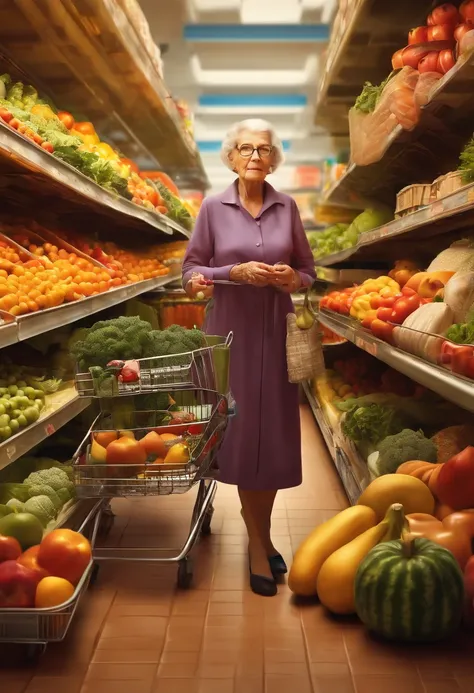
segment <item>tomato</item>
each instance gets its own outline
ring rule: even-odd
[[[66,111],[59,111],[57,115],[58,115],[58,117],[68,130],[72,129],[74,127],[75,123],[74,116],[73,118],[72,114]]]
[[[416,310],[420,305],[420,298],[417,294],[407,297],[405,296],[396,301],[393,307],[390,320],[398,324],[402,324],[408,316]]]
[[[384,341],[391,343],[394,327],[386,322],[385,322],[377,318],[371,323],[371,330],[374,335],[378,338]]]
[[[383,306],[378,308],[376,315],[377,319],[384,321],[382,322],[387,322],[392,320],[392,307],[387,307]]]
[[[61,577],[74,584],[78,583],[90,562],[92,557],[90,542],[81,534],[68,529],[56,529],[49,533],[41,542],[38,554],[38,564],[55,577]]]
[[[74,593],[75,589],[73,584],[63,578],[57,577],[49,576],[43,578],[39,583],[36,590],[35,603],[35,608],[52,608],[63,604],[69,600]]]
[[[474,348],[470,346],[459,346],[454,348],[451,357],[451,368],[454,373],[461,375],[467,375],[468,370],[471,370],[470,362],[474,355]]]
[[[465,34],[474,29],[474,25],[470,23],[463,23],[458,25],[455,29],[454,33],[454,37],[456,42],[460,42],[462,38],[463,38]]]
[[[150,202],[151,202],[155,208],[158,203],[158,196],[157,192],[153,189],[149,189],[147,192],[146,199]]]
[[[407,46],[402,52],[402,61],[404,67],[411,67],[416,70],[422,58],[426,56],[430,51],[425,48],[414,46]]]
[[[433,51],[429,53],[419,61],[418,69],[420,73],[434,72],[438,72],[438,52]]]
[[[428,31],[427,27],[422,26],[411,29],[408,35],[408,41],[409,45],[416,44],[425,43],[428,39]]]
[[[437,25],[450,24],[451,26],[455,26],[459,23],[460,19],[458,10],[453,4],[449,3],[445,3],[435,8],[430,15],[434,24]]]
[[[456,62],[454,52],[450,49],[445,49],[440,52],[438,58],[438,71],[445,74],[455,66]]]
[[[120,163],[122,164],[130,167],[130,170],[139,175],[140,171],[140,170],[136,163],[133,160],[123,157],[120,159]]]
[[[82,122],[76,122],[74,126],[74,129],[78,132],[84,135],[95,135],[96,133],[95,129],[92,123],[90,122],[84,121]]]
[[[40,546],[36,544],[36,546],[31,547],[21,554],[17,560],[19,564],[34,571],[39,574],[39,579],[46,577],[50,573],[38,564],[38,554]]]
[[[464,0],[459,9],[461,15],[465,22],[474,22],[474,0]]]
[[[13,117],[11,113],[5,108],[1,107],[0,110],[0,118],[5,122],[9,123],[12,119]]]
[[[427,25],[430,26],[434,25],[434,22],[432,14],[429,14],[427,20]]]
[[[18,129],[21,125],[21,121],[16,118],[14,118],[10,120],[9,125],[14,129],[18,130]]]
[[[452,41],[454,36],[454,27],[449,24],[437,24],[433,26],[428,28],[427,33],[427,37],[429,42],[438,41]]]
[[[21,555],[22,551],[21,546],[17,540],[13,537],[6,536],[0,535],[0,563],[9,560],[16,560]]]
[[[43,143],[42,141],[41,148],[50,153],[52,153],[54,152],[54,148],[52,144],[50,142],[44,141]]]

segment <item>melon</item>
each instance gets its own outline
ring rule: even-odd
[[[357,571],[355,582],[355,605],[358,616],[370,631],[387,639],[408,642],[429,642],[443,639],[453,634],[460,625],[463,613],[464,597],[463,575],[456,560],[450,551],[425,538],[408,538],[379,544],[369,552]]]
[[[397,503],[402,504],[406,515],[419,512],[432,515],[435,507],[435,500],[430,490],[420,479],[404,474],[387,474],[377,478],[368,485],[359,498],[358,505],[368,506],[376,513],[378,523],[384,518],[390,506]]]

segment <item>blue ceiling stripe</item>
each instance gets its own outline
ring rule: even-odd
[[[201,153],[215,153],[220,151],[221,147],[221,141],[217,140],[213,141],[198,141],[197,145]],[[291,146],[291,142],[287,140],[282,142],[284,151],[288,151]]]
[[[204,94],[199,97],[199,106],[206,107],[304,107],[308,104],[308,100],[305,95],[291,94]]]
[[[196,42],[254,42],[258,41],[273,42],[327,42],[329,38],[329,25],[322,24],[206,24],[188,24],[183,27],[183,35],[185,40]]]

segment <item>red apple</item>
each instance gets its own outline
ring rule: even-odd
[[[443,465],[437,480],[437,497],[440,502],[449,506],[455,510],[461,510],[469,508],[474,508],[474,447],[468,446],[461,452],[454,456]]]
[[[438,58],[438,71],[442,73],[442,74],[446,74],[449,70],[453,68],[456,63],[454,52],[450,49],[445,49],[440,52]]]
[[[420,73],[433,72],[438,72],[438,52],[433,51],[429,53],[419,61],[418,69]]]
[[[436,24],[436,25],[429,27],[427,31],[428,40],[429,42],[438,41],[452,41],[454,34],[454,27],[449,24]]]
[[[454,37],[456,41],[456,42],[460,42],[464,35],[470,31],[474,30],[474,24],[472,24],[468,22],[467,22],[457,26],[454,32]]]
[[[21,545],[19,543],[14,537],[0,535],[0,563],[3,563],[5,561],[15,560],[21,555],[22,551]]]
[[[427,25],[430,26],[434,25],[434,21],[432,15],[433,14],[430,14],[427,19]]]
[[[408,35],[408,41],[409,45],[416,44],[425,43],[428,39],[428,27],[421,26],[411,29]]]
[[[455,26],[459,23],[460,19],[458,10],[453,4],[449,3],[445,3],[437,7],[432,11],[431,15],[434,25],[450,24],[451,26]]]
[[[470,21],[474,22],[474,0],[464,0],[459,9],[460,14],[465,22]]]
[[[9,560],[0,564],[0,608],[25,608],[34,606],[36,588],[41,576],[36,572],[19,564],[13,560]]]

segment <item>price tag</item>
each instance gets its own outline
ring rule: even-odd
[[[357,346],[365,351],[375,357],[377,356],[378,348],[376,343],[368,341],[363,338],[359,336],[355,336],[355,342],[356,346]]]
[[[6,450],[7,457],[11,460],[16,454],[16,446],[12,444],[7,447]]]
[[[431,209],[431,216],[436,216],[442,214],[444,211],[444,205],[442,201],[438,201],[434,203],[433,202]]]
[[[44,428],[46,434],[49,436],[55,433],[56,430],[53,424],[51,423],[47,424],[46,424]]]

